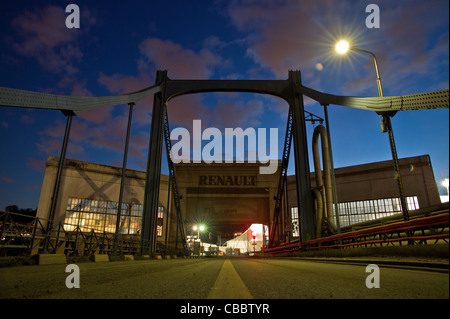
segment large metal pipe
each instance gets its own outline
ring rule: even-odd
[[[322,193],[316,188],[312,189],[315,198],[315,202],[316,220],[316,238],[321,238],[322,236],[323,214],[324,211]]]
[[[326,129],[323,125],[319,125],[314,130],[312,143],[316,183],[316,188],[321,191],[324,204],[322,212],[317,212],[317,216],[323,216],[316,221],[322,226],[323,221],[326,221],[333,233],[335,230],[333,215],[333,195],[331,174],[330,167],[330,159],[328,139]],[[318,145],[319,139],[319,135],[321,139],[322,158],[324,169],[322,174],[321,163]],[[318,225],[316,229],[320,229]],[[317,234],[318,238],[319,234]]]

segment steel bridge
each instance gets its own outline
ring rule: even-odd
[[[418,228],[415,221],[406,221],[394,229],[381,228],[351,235],[341,234],[318,238],[316,231],[313,193],[311,190],[305,121],[323,120],[304,110],[303,95],[308,96],[324,106],[326,121],[328,122],[326,110],[328,105],[341,105],[375,112],[380,115],[392,116],[399,111],[444,108],[449,108],[449,90],[444,90],[400,96],[367,98],[331,95],[317,91],[302,85],[300,71],[290,71],[287,80],[173,80],[168,77],[167,71],[157,71],[155,85],[132,93],[112,96],[92,97],[79,97],[50,94],[0,87],[0,106],[48,109],[61,111],[67,118],[66,127],[51,205],[48,218],[44,220],[36,218],[29,223],[20,224],[11,213],[1,213],[0,218],[0,247],[14,247],[15,243],[29,253],[43,252],[52,253],[59,251],[82,253],[108,253],[117,251],[140,254],[154,253],[163,250],[167,251],[173,248],[157,246],[156,235],[159,189],[163,142],[164,137],[168,161],[170,186],[175,205],[177,220],[177,233],[181,236],[182,249],[186,249],[186,238],[181,209],[175,166],[169,155],[171,147],[169,119],[167,113],[167,103],[172,99],[182,95],[211,92],[246,92],[273,95],[285,100],[289,106],[286,133],[274,213],[270,228],[268,253],[283,250],[315,249],[319,247],[346,247],[371,244],[383,239],[374,239],[381,234],[406,232],[407,236],[388,237],[388,241],[399,241],[420,242],[427,239],[448,239],[448,213],[446,219],[433,217],[432,226],[443,227],[438,237],[413,240],[411,230]],[[147,167],[147,175],[144,198],[144,209],[141,236],[135,236],[112,234],[85,233],[77,229],[68,233],[61,224],[54,226],[54,218],[72,120],[73,116],[85,110],[128,103],[130,109],[123,165],[119,203],[122,202],[123,182],[125,175],[132,112],[134,104],[148,96],[154,97]],[[286,229],[280,226],[281,206],[281,199],[284,193],[288,163],[292,139],[294,140],[294,154],[297,196],[299,204],[301,240],[297,243],[282,245],[279,234]],[[419,229],[430,227],[428,219],[419,222]],[[118,221],[121,213],[119,204]],[[282,220],[289,220],[288,215]],[[433,224],[436,219],[439,225]]]

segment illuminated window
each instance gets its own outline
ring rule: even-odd
[[[78,227],[82,232],[89,232],[93,230],[97,232],[115,233],[116,229],[118,206],[118,202],[73,198],[69,198],[68,201],[64,223],[64,229],[70,231],[74,230]],[[119,224],[119,233],[124,234],[139,234],[142,226],[143,205],[127,203],[122,203],[121,212],[121,216]],[[162,229],[164,214],[164,208],[160,206],[158,209],[158,236],[162,236]]]
[[[164,208],[161,206],[158,207],[157,231],[157,236],[161,237],[163,233],[163,226]]]
[[[344,227],[358,223],[364,222],[390,216],[395,214],[402,213],[400,198],[388,198],[386,199],[380,199],[360,201],[339,203],[338,202],[340,227]],[[408,210],[415,210],[420,209],[417,195],[405,198]],[[292,221],[297,220],[298,214],[298,207],[291,207]],[[333,205],[334,217],[336,222],[335,204]]]
[[[381,199],[361,201],[352,202],[338,203],[340,222],[341,227],[385,217],[400,213],[402,212],[401,206],[401,202],[399,198],[388,198],[386,199]],[[418,199],[417,196],[406,197],[406,200],[408,210],[414,210],[419,209]],[[335,213],[335,208],[333,204],[333,209]],[[335,219],[336,223],[336,217],[334,213]]]
[[[292,207],[291,210],[292,229],[292,236],[294,237],[298,237],[300,236],[299,229],[298,209],[298,207]]]

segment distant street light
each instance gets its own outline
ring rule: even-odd
[[[396,112],[383,112],[377,114],[382,117],[381,126],[381,130],[383,133],[388,132],[392,156],[393,158],[395,174],[395,178],[397,181],[399,192],[403,215],[405,221],[409,220],[409,215],[404,195],[402,183],[400,175],[400,171],[397,153],[392,127],[390,116],[394,116]],[[350,50],[354,50],[370,54],[373,57],[374,61],[377,78],[377,85],[380,97],[384,96],[382,91],[381,80],[377,60],[375,54],[371,52],[351,46],[349,42],[345,40],[342,40],[337,43],[335,47],[336,51],[340,54],[345,54]]]

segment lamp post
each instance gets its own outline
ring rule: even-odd
[[[383,112],[377,114],[382,118],[381,125],[381,129],[382,133],[388,133],[391,151],[394,164],[395,178],[397,182],[400,198],[403,216],[404,220],[407,221],[409,220],[409,214],[404,195],[403,187],[400,174],[400,170],[397,152],[392,128],[391,119],[395,114],[397,112]],[[381,84],[381,79],[378,66],[377,60],[375,54],[372,52],[354,47],[350,45],[348,41],[342,40],[337,43],[335,47],[336,51],[340,54],[346,54],[350,50],[354,50],[362,52],[369,54],[373,57],[377,78],[377,85],[380,98],[384,96]]]

